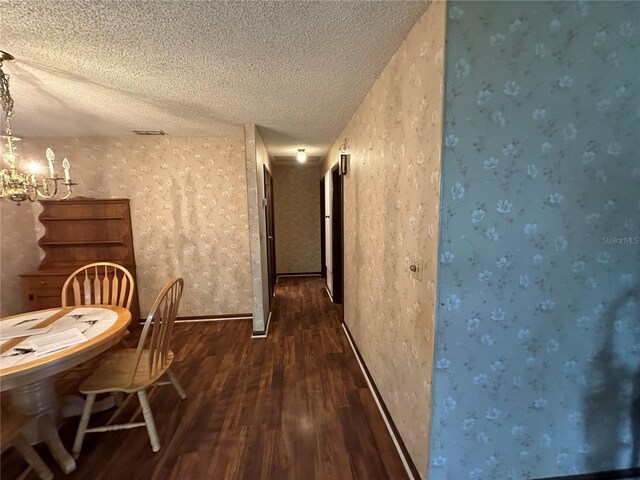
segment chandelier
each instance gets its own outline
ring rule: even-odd
[[[9,90],[9,75],[4,72],[2,68],[4,60],[9,61],[15,58],[10,54],[0,50],[0,99],[5,118],[2,140],[5,144],[5,150],[1,155],[3,163],[0,167],[0,199],[7,198],[16,202],[27,200],[33,202],[39,199],[67,199],[71,195],[73,183],[70,177],[70,163],[66,157],[61,164],[64,172],[64,178],[59,177],[55,170],[55,153],[48,147],[46,151],[46,157],[48,164],[48,176],[42,174],[40,165],[33,160],[25,165],[16,150],[16,144],[20,139],[12,135],[10,123],[11,118],[14,114],[14,102]],[[59,189],[59,184],[64,187]]]

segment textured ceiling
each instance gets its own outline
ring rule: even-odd
[[[242,136],[242,123],[258,123],[270,153],[277,156],[294,155],[297,147],[304,146],[310,155],[323,155],[343,128],[373,82],[427,6],[425,2],[314,1],[274,2],[134,1],[92,1],[0,0],[1,33],[0,48],[13,54],[17,59],[4,65],[11,78],[11,88],[15,101],[14,133],[24,136],[69,136],[130,134],[132,129],[163,130],[173,136]]]

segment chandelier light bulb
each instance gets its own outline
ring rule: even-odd
[[[62,161],[63,171],[64,169],[65,182],[70,182],[70,167],[71,169],[70,163],[67,158],[64,158],[63,163]]]
[[[52,178],[56,177],[55,176],[55,165],[54,163],[55,159],[55,155],[51,148],[47,148],[46,153],[46,157],[48,162],[49,172],[49,176]]]
[[[29,172],[33,174],[37,174],[41,173],[42,169],[40,165],[34,160],[31,160],[29,163],[27,169],[28,167]]]
[[[299,148],[297,153],[296,158],[298,162],[302,163],[306,162],[307,158],[307,155],[305,149],[301,148]]]

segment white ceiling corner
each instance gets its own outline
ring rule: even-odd
[[[256,1],[234,2],[194,1],[63,1],[3,0],[0,4],[2,23],[2,49],[12,53],[17,59],[4,65],[11,78],[11,90],[15,100],[14,133],[24,136],[83,136],[131,134],[133,129],[162,130],[173,136],[242,137],[244,122],[258,124],[271,156],[290,157],[302,146],[310,157],[322,157],[350,118],[371,85],[427,6],[427,1]]]

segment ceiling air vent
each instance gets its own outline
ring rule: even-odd
[[[133,133],[137,135],[147,136],[150,135],[167,135],[167,133],[163,131],[159,130],[155,131],[151,130],[133,130]]]

